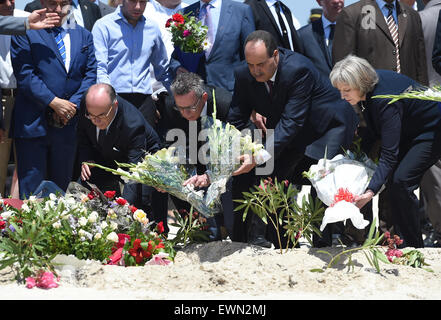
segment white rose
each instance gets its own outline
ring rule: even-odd
[[[36,201],[37,197],[36,199],[36,196],[30,196],[28,200],[31,201]]]
[[[78,232],[78,235],[83,236],[87,235],[86,234],[86,231],[85,231],[82,229],[81,228]]]
[[[57,198],[55,194],[51,193],[49,195],[50,200],[55,201]]]
[[[59,229],[61,226],[61,222],[59,221],[56,222],[52,224],[54,225],[52,225],[55,229]]]
[[[28,213],[30,212],[30,210],[29,206],[25,203],[24,203],[21,208],[22,210]]]
[[[96,233],[94,237],[95,240],[101,239],[102,235],[101,233]]]
[[[80,226],[84,226],[86,225],[88,221],[85,217],[81,217],[78,222],[80,225]]]
[[[89,216],[88,221],[91,223],[95,223],[97,221],[98,217],[98,213],[95,211],[93,211]]]
[[[108,223],[107,225],[106,221],[103,221],[100,225],[101,229],[104,229],[108,227]]]
[[[110,224],[110,226],[112,230],[116,230],[118,228],[118,224],[112,221]]]
[[[105,238],[110,241],[117,242],[119,241],[118,235],[114,232],[112,232]]]

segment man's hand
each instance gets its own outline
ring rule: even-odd
[[[254,111],[253,111],[250,117],[251,121],[255,124],[257,128],[262,130],[264,135],[265,135],[267,130],[266,125],[266,117],[265,117]]]
[[[370,190],[367,190],[365,193],[359,196],[355,196],[354,198],[355,204],[359,209],[363,208],[369,201],[371,201],[374,196],[374,192]]]
[[[210,185],[210,181],[208,176],[207,174],[204,174],[200,175],[196,175],[190,178],[183,183],[184,186],[191,184],[195,186],[200,188],[202,187],[206,187]]]
[[[73,103],[67,100],[58,98],[59,97],[55,97],[49,104],[49,105],[56,113],[59,117],[61,121],[65,124],[75,115],[77,110],[76,108],[76,104]]]
[[[31,13],[28,17],[28,18],[30,29],[38,30],[39,29],[51,28],[58,24],[60,22],[60,18],[58,14],[56,13],[47,13],[47,9],[43,7],[43,9],[36,10]]]
[[[84,181],[89,180],[89,179],[91,175],[90,167],[87,164],[83,163],[82,162],[81,173],[81,179]],[[92,161],[86,161],[89,162],[94,162]]]
[[[250,154],[244,154],[239,157],[239,159],[242,163],[242,165],[235,171],[234,171],[232,175],[234,176],[250,172],[256,165],[256,163],[254,157]]]

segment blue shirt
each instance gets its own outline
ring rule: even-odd
[[[386,6],[387,2],[383,0],[376,0],[377,4],[381,10],[384,16],[387,18],[389,13],[389,10]],[[397,9],[396,5],[396,1],[394,0],[392,3],[394,7],[393,12],[393,17],[398,27]]]
[[[97,21],[92,30],[93,37],[97,62],[97,83],[107,83],[112,85],[115,89],[117,93],[134,93],[151,94],[152,92],[150,69],[150,63],[154,68],[155,78],[162,83],[169,90],[171,81],[171,77],[169,73],[167,52],[161,37],[161,33],[158,25],[142,16],[134,28],[123,15],[119,6],[114,12],[105,16]]]

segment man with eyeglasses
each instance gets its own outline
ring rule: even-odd
[[[61,190],[66,190],[68,185],[72,178],[76,148],[76,141],[75,132],[78,119],[77,115],[81,99],[85,91],[96,82],[96,62],[92,37],[91,33],[80,26],[69,27],[66,17],[68,13],[66,9],[71,5],[71,0],[41,0],[42,5],[50,13],[55,13],[61,18],[53,29],[29,30],[25,35],[12,37],[11,44],[11,61],[16,77],[18,90],[13,111],[12,122],[12,137],[15,141],[20,197],[28,197],[35,192],[37,188],[43,180],[53,181]]]
[[[229,106],[231,102],[231,93],[225,89],[221,88],[216,88],[205,85],[201,77],[194,73],[180,73],[175,79],[170,88],[173,95],[165,97],[165,107],[160,124],[164,129],[160,131],[166,132],[166,136],[161,138],[167,146],[172,144],[178,148],[185,147],[185,158],[189,164],[195,164],[197,169],[197,174],[185,182],[186,185],[190,183],[199,188],[204,188],[209,186],[210,182],[209,177],[206,171],[205,159],[200,159],[199,155],[199,150],[206,141],[199,141],[198,137],[201,130],[201,117],[212,115],[214,106],[213,97],[213,89],[216,101],[216,118],[224,122],[228,114]],[[220,226],[224,224],[229,234],[232,230],[232,203],[231,194],[224,194],[222,197],[223,212],[218,214],[215,218],[211,218],[207,220],[210,226],[211,233],[210,240],[219,240],[221,236]],[[174,204],[177,209],[184,209],[190,212],[190,204],[171,196],[171,198]],[[181,145],[179,138],[185,136],[185,146]]]
[[[159,149],[160,145],[159,137],[153,129],[145,120],[141,112],[130,103],[116,94],[114,88],[107,84],[94,84],[87,90],[81,104],[81,109],[77,132],[79,155],[81,166],[81,180],[94,184],[102,191],[116,191],[117,195],[123,197],[136,207],[145,209],[149,208],[148,213],[153,212],[149,207],[158,204],[154,196],[151,200],[153,189],[139,184],[128,184],[124,185],[122,193],[120,185],[124,183],[119,177],[96,167],[90,167],[84,162],[93,162],[108,167],[117,168],[115,161],[122,163],[136,163],[142,161],[145,152],[154,153]],[[158,216],[159,210],[154,210],[152,218],[157,222],[162,221],[167,226],[166,216]]]

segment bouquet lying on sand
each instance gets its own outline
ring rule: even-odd
[[[182,184],[197,172],[195,166],[182,163],[177,155],[174,147],[164,148],[153,154],[147,154],[141,162],[135,164],[117,163],[118,169],[109,168],[93,163],[88,163],[89,166],[94,166],[120,176],[127,182],[131,181],[144,184],[166,192],[189,203],[200,213],[207,217],[211,217],[220,211],[220,195],[226,191],[226,184],[233,173],[241,164],[238,160],[239,155],[249,153],[253,155],[257,163],[261,164],[269,160],[271,156],[264,148],[262,144],[253,142],[250,135],[244,135],[234,126],[216,119],[216,104],[215,95],[213,90],[214,110],[212,117],[204,116],[202,120],[202,129],[207,130],[208,157],[207,162],[207,171],[210,181],[210,185],[207,190],[197,189],[191,183],[185,186]]]

